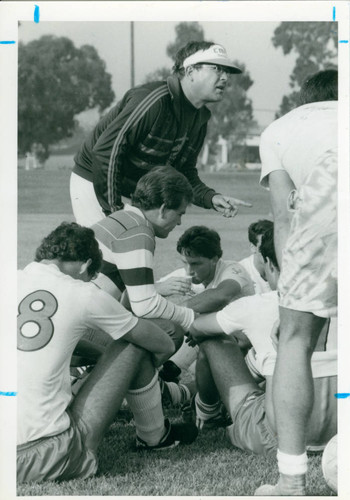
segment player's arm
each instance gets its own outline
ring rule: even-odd
[[[126,310],[118,301],[102,290],[90,288],[90,300],[86,309],[85,320],[87,329],[94,329],[97,333],[102,330],[111,336],[115,340],[122,339],[138,346],[150,352],[162,362],[169,358],[175,351],[175,346],[171,338],[160,328],[152,322],[135,317],[131,312]]]
[[[153,322],[139,318],[137,324],[127,333],[123,337],[123,339],[152,353],[156,362],[156,366],[160,366],[175,353],[175,345],[174,343],[167,333],[166,333]]]
[[[170,320],[180,325],[187,330],[192,323],[194,318],[194,312],[189,308],[176,305],[163,297],[157,292],[154,285],[153,270],[153,252],[154,242],[151,235],[146,234],[146,230],[143,227],[138,234],[133,234],[133,251],[120,251],[120,248],[115,250],[114,257],[115,263],[125,284],[131,308],[136,316],[146,319],[161,318]]]
[[[281,268],[282,254],[283,248],[285,247],[286,241],[289,233],[292,214],[288,209],[288,199],[290,194],[295,188],[295,186],[287,172],[284,170],[277,170],[270,173],[268,179],[270,191],[270,197],[274,221],[274,242],[278,263]]]
[[[224,333],[216,318],[216,313],[209,314],[203,314],[197,317],[192,324],[187,336],[186,342],[191,346],[193,346],[209,338],[218,337],[223,335]]]
[[[207,313],[217,311],[225,307],[237,295],[241,292],[241,284],[231,278],[223,281],[215,288],[206,290],[199,294],[187,300],[186,306],[192,309],[196,312],[203,313]]]

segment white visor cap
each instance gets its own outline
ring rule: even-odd
[[[186,68],[189,66],[201,63],[216,64],[227,68],[228,73],[242,73],[242,70],[230,61],[228,57],[225,48],[222,46],[217,44],[211,46],[205,50],[200,50],[196,52],[188,57],[183,61],[183,67]]]

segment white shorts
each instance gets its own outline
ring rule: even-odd
[[[296,210],[292,218],[291,228],[282,257],[282,268],[278,286],[281,306],[298,311],[310,312],[317,316],[324,317],[331,317],[337,315],[337,156],[336,151],[331,150],[322,155],[307,179],[298,192]]]

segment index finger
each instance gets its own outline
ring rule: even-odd
[[[235,205],[250,207],[252,207],[252,203],[243,201],[243,200],[232,198],[232,201],[233,199]]]

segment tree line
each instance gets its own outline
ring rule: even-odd
[[[76,116],[82,112],[96,107],[101,115],[114,102],[116,97],[112,89],[112,76],[107,72],[105,63],[93,46],[87,45],[77,48],[69,38],[47,35],[26,44],[20,42],[18,52],[18,144],[19,154],[33,152],[42,163],[50,156],[50,148],[61,140],[71,137],[77,129],[78,124]],[[297,93],[306,76],[322,69],[336,68],[337,58],[337,24],[330,22],[283,22],[275,29],[272,41],[275,48],[281,48],[285,55],[292,53],[297,55],[295,65],[290,76],[290,92],[284,95],[276,117],[285,114],[297,105]],[[254,83],[244,62],[238,60],[234,61],[244,72],[239,78],[229,79],[223,100],[211,108],[212,116],[208,126],[207,143],[214,149],[219,136],[228,140],[229,148],[243,144],[249,130],[255,123],[253,112],[253,103],[246,93]],[[202,41],[206,39],[202,26],[197,22],[181,22],[175,28],[175,40],[166,46],[166,53],[174,62],[177,51],[190,40]],[[171,68],[164,67],[157,69],[146,76],[145,81],[164,80],[171,72]]]

